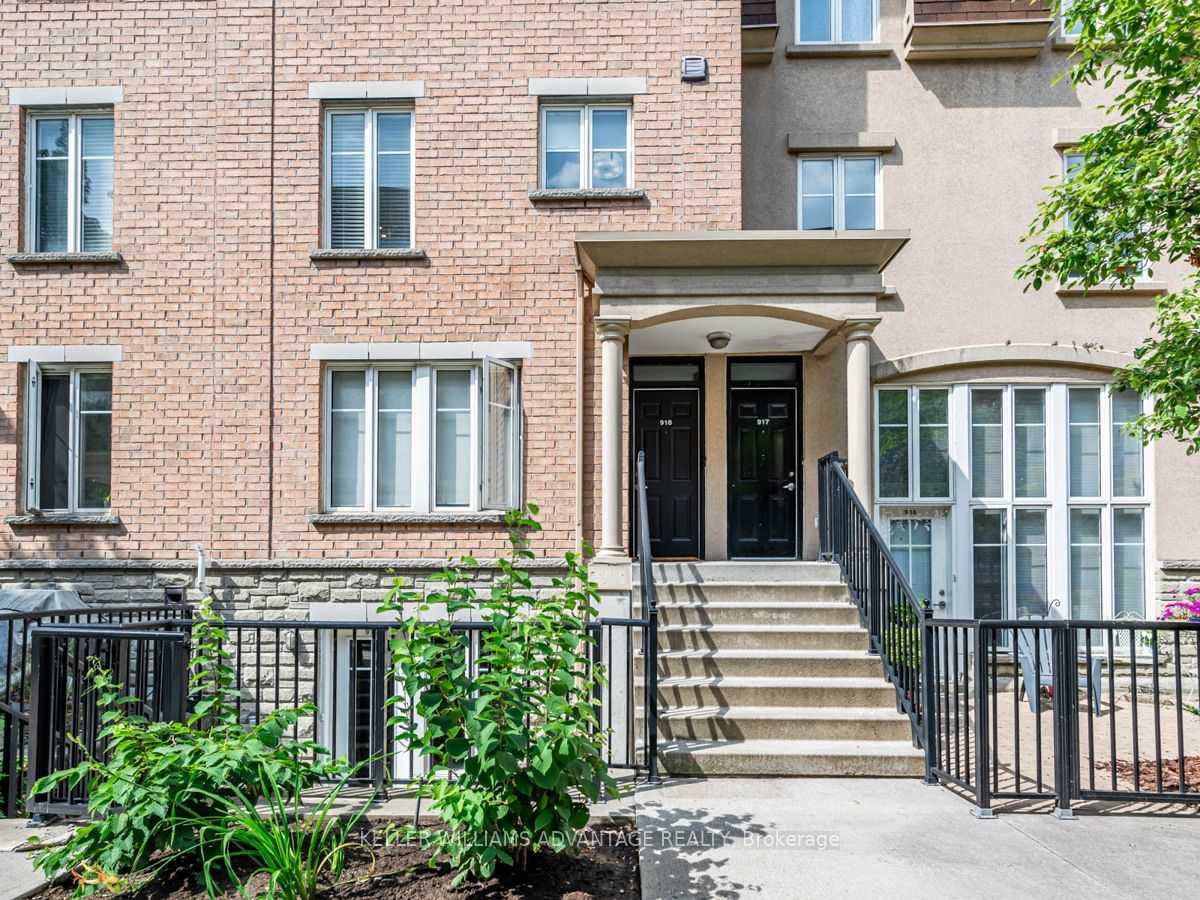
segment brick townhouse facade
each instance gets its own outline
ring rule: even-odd
[[[815,559],[816,459],[835,449],[918,590],[945,612],[991,616],[1057,608],[1098,615],[1146,614],[1169,583],[1196,575],[1197,467],[1170,441],[1142,451],[1119,428],[1144,402],[1105,389],[1151,325],[1154,299],[1178,283],[1179,269],[1148,268],[1133,291],[1052,286],[1028,295],[1012,277],[1043,185],[1070,170],[1077,137],[1102,122],[1103,91],[1053,82],[1070,58],[1071,32],[1040,0],[661,0],[657,2],[371,1],[354,5],[257,0],[238,4],[0,2],[0,248],[7,377],[0,379],[0,579],[7,583],[68,583],[99,599],[157,598],[162,583],[188,583],[201,544],[227,601],[304,617],[316,602],[374,604],[393,569],[419,575],[457,552],[491,557],[504,548],[503,508],[536,501],[546,528],[533,545],[546,564],[583,539],[597,547],[600,582],[618,600],[631,590],[629,478],[635,451],[647,452],[653,550],[662,559]]]

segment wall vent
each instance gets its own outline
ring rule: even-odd
[[[707,58],[700,56],[685,56],[682,62],[681,69],[681,79],[686,82],[701,82],[706,80],[708,76],[708,67]]]

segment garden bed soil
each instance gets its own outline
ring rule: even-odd
[[[1184,758],[1184,793],[1200,793],[1200,756],[1192,756]],[[1162,760],[1162,790],[1166,792],[1180,792],[1179,764],[1177,760]],[[1142,760],[1139,766],[1138,779],[1141,790],[1157,791],[1158,768],[1154,760]],[[1134,790],[1134,767],[1132,761],[1118,758],[1115,766],[1120,789]],[[1111,771],[1113,767],[1108,761],[1097,761],[1096,766],[1097,771]],[[1103,789],[1109,785],[1102,786],[1097,778],[1097,788]]]
[[[636,832],[628,828],[599,828],[583,833],[578,852],[559,854],[544,852],[531,855],[525,872],[504,870],[486,881],[451,888],[453,873],[444,863],[433,869],[427,865],[428,853],[415,845],[372,846],[371,850],[355,848],[348,852],[345,869],[337,885],[325,885],[318,896],[324,900],[546,900],[637,900],[641,897]],[[197,867],[189,861],[168,864],[155,877],[121,893],[122,900],[207,900],[208,896],[197,879]],[[38,900],[66,900],[71,897],[70,885],[49,888]],[[264,876],[257,876],[248,882],[249,896],[258,896],[268,886]],[[236,888],[231,888],[221,900],[242,900]]]

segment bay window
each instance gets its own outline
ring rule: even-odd
[[[633,187],[631,106],[618,104],[544,105],[541,110],[541,187],[545,189],[577,190],[584,189],[623,189]]]
[[[27,242],[31,251],[46,253],[108,252],[112,250],[114,137],[112,112],[65,113],[36,113],[29,117],[27,187]]]
[[[519,445],[520,415],[519,372],[510,363],[489,359],[481,363],[424,363],[413,365],[364,365],[329,368],[326,381],[325,506],[331,511],[390,512],[467,511],[485,509],[506,510],[519,505],[520,462]]]
[[[112,377],[110,368],[94,366],[52,366],[30,363],[27,387],[27,466],[27,509],[44,513],[86,513],[108,510],[111,505],[112,403]]]
[[[325,192],[324,244],[331,249],[407,249],[412,247],[412,111],[394,107],[357,108],[334,107],[326,111],[325,162],[324,168]]]

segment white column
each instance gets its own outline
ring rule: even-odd
[[[602,353],[601,402],[601,545],[596,558],[612,560],[629,557],[624,547],[623,516],[623,376],[625,338],[629,329],[628,321],[600,320],[597,324]]]
[[[846,343],[847,433],[848,475],[860,499],[868,510],[871,508],[873,459],[872,439],[871,352],[871,335],[879,319],[850,319],[843,328]]]

